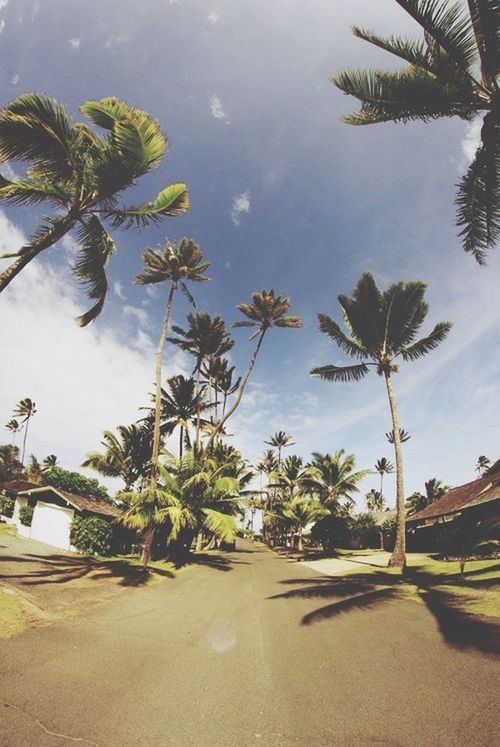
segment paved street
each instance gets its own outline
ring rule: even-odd
[[[0,644],[0,743],[3,747],[60,746],[75,743],[114,747],[145,745],[207,746],[370,745],[449,747],[499,744],[498,658],[473,648],[456,648],[447,643],[435,617],[423,603],[379,597],[352,611],[344,602],[353,592],[352,583],[325,577],[299,564],[274,556],[269,550],[238,540],[238,550],[143,590],[132,590],[91,610],[83,618],[33,629]]]

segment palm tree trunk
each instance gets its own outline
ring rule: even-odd
[[[182,424],[180,427],[180,432],[179,451],[179,459],[182,459],[183,453],[183,445],[184,431],[184,427]]]
[[[196,418],[195,441],[195,445],[197,449],[199,447],[200,425],[200,376],[201,360],[197,363],[196,376],[196,389],[197,405]]]
[[[258,341],[251,359],[246,373],[242,381],[235,401],[228,411],[221,419],[214,429],[202,454],[202,460],[210,452],[216,437],[222,430],[225,423],[235,411],[241,402],[244,391],[253,369],[261,347],[267,329],[262,329],[259,335]]]
[[[383,496],[383,472],[380,473],[381,480],[380,491],[380,495]]]
[[[143,569],[146,570],[148,566],[149,561],[151,557],[151,548],[154,534],[154,530],[152,526],[148,526],[145,531],[144,538],[143,554],[142,559],[143,565]]]
[[[48,229],[30,245],[22,248],[22,254],[0,274],[0,294],[9,284],[30,261],[36,257],[39,253],[48,248],[61,239],[74,225],[76,221],[74,212],[70,211],[69,213]]]
[[[28,429],[30,417],[29,414],[26,419],[25,434],[24,432],[23,445],[21,463],[24,468],[24,466],[25,452]]]
[[[150,483],[153,490],[157,488],[157,465],[159,456],[160,442],[161,399],[161,380],[165,343],[168,330],[173,298],[176,287],[176,283],[172,282],[167,301],[159,340],[156,353],[155,384],[155,414],[153,434],[152,459],[152,464],[151,479]]]
[[[404,569],[406,564],[405,545],[405,508],[402,454],[398,414],[391,376],[390,372],[385,372],[385,378],[387,391],[391,412],[393,428],[396,469],[396,508],[397,512],[396,523],[396,537],[394,549],[388,564],[389,567],[396,567]]]

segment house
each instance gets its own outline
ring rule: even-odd
[[[75,516],[97,516],[111,522],[120,516],[121,510],[115,505],[90,496],[82,496],[51,486],[30,485],[27,489],[19,491],[16,496],[12,523],[18,528],[18,532],[23,536],[38,540],[58,548],[66,550],[72,549],[70,542],[70,530],[72,521]],[[21,509],[27,506],[34,508],[30,527],[21,522],[20,513]]]
[[[500,459],[481,477],[473,481],[451,489],[440,498],[415,514],[406,517],[407,527],[410,533],[409,544],[412,550],[427,551],[436,549],[435,545],[439,529],[459,516],[466,514],[474,521],[487,518],[500,518]]]

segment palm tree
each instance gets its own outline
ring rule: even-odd
[[[93,451],[88,453],[86,460],[82,463],[82,467],[90,468],[105,476],[122,478],[124,485],[125,492],[131,491],[135,483],[146,474],[151,452],[151,440],[150,431],[143,425],[133,424],[129,426],[120,425],[117,429],[118,435],[110,431],[104,431],[101,444],[103,448],[102,452]]]
[[[271,523],[288,526],[297,537],[297,550],[302,553],[303,547],[303,533],[307,526],[325,516],[329,513],[328,509],[321,505],[317,500],[301,495],[296,495],[289,498],[278,506],[275,513],[269,513],[265,519],[267,524]]]
[[[478,458],[476,465],[476,471],[481,477],[488,470],[491,465],[491,460],[487,457],[481,454]]]
[[[345,454],[344,448],[330,454],[323,454],[319,452],[313,452],[310,467],[311,476],[310,487],[318,495],[320,502],[334,512],[338,510],[340,500],[345,498],[349,506],[354,503],[353,493],[359,492],[358,483],[369,474],[371,470],[356,470],[356,459],[354,454]]]
[[[281,453],[282,449],[290,446],[295,445],[291,440],[291,435],[286,433],[283,431],[278,431],[271,437],[269,441],[265,441],[263,442],[277,449],[278,451],[278,470],[281,465]]]
[[[354,125],[419,120],[426,122],[433,119],[456,116],[468,121],[479,115],[483,117],[481,140],[474,159],[458,186],[457,199],[457,220],[465,251],[471,253],[480,264],[484,263],[487,251],[493,247],[500,237],[500,88],[498,78],[500,71],[500,5],[497,0],[467,0],[467,13],[462,3],[451,3],[446,0],[395,0],[423,29],[424,37],[420,42],[392,36],[385,38],[357,27],[352,28],[356,36],[394,55],[408,63],[408,68],[394,70],[342,71],[331,79],[346,94],[355,96],[362,103],[359,112],[343,117],[344,122]]]
[[[212,318],[208,313],[188,313],[187,318],[189,326],[186,330],[178,326],[173,326],[171,330],[181,337],[168,339],[183,350],[187,351],[195,357],[194,373],[196,373],[197,393],[199,393],[201,384],[200,376],[202,365],[206,360],[210,366],[212,360],[225,354],[234,346],[234,342],[226,329],[224,320],[218,315]],[[197,418],[195,446],[199,447],[200,418],[198,413]]]
[[[167,509],[173,501],[171,493],[158,487],[152,489],[150,483],[144,485],[139,491],[127,491],[120,494],[120,499],[125,502],[126,508],[121,515],[119,521],[125,526],[142,534],[144,538],[142,558],[143,567],[146,572],[151,555],[151,549],[155,531],[160,526],[167,523],[169,519]]]
[[[424,483],[428,505],[436,501],[442,497],[450,490],[449,486],[443,484],[438,478],[432,478]]]
[[[16,434],[22,430],[22,425],[15,419],[11,419],[7,424],[6,422],[5,428],[11,431],[13,435],[12,438],[12,445],[16,444],[15,443],[15,440]]]
[[[42,472],[43,472],[54,467],[58,466],[58,459],[56,455],[52,454],[50,454],[43,459],[42,464]]]
[[[257,343],[245,374],[242,379],[235,400],[232,405],[218,423],[205,448],[205,454],[209,453],[217,434],[239,406],[249,379],[260,351],[266,333],[273,327],[301,329],[304,325],[299,317],[288,315],[291,303],[290,299],[277,295],[273,288],[268,291],[256,292],[252,293],[252,302],[239,304],[235,307],[248,318],[246,320],[233,323],[233,327],[246,327],[257,328],[251,335],[249,340],[257,339]]]
[[[224,417],[226,409],[228,397],[237,392],[241,381],[241,376],[233,380],[233,376],[235,367],[233,366],[222,371],[217,381],[217,386],[223,394],[222,411],[222,417]],[[217,410],[216,412],[216,420],[217,418]]]
[[[27,161],[30,165],[25,177],[13,182],[0,175],[0,198],[13,205],[51,204],[56,210],[36,231],[29,242],[16,253],[2,256],[16,259],[0,275],[0,293],[29,262],[76,227],[80,247],[78,259],[73,269],[76,280],[86,286],[89,298],[96,303],[76,321],[83,327],[97,317],[103,309],[108,286],[105,269],[117,247],[102,223],[107,221],[112,227],[131,226],[143,227],[157,224],[167,216],[174,216],[189,210],[188,190],[184,183],[175,183],[163,188],[153,200],[137,206],[123,207],[117,205],[119,195],[145,174],[158,167],[167,149],[167,142],[157,122],[145,112],[130,106],[113,97],[85,102],[80,110],[91,123],[107,131],[106,136],[97,135],[90,126],[73,121],[62,104],[44,94],[28,93],[17,98],[0,112],[0,162],[9,159]]]
[[[25,398],[18,402],[14,410],[14,415],[22,419],[20,424],[25,424],[21,462],[24,467],[24,461],[29,423],[30,419],[36,414],[36,404],[29,398]]]
[[[424,300],[426,286],[422,281],[399,282],[393,284],[384,292],[380,291],[370,273],[365,273],[359,280],[351,298],[341,294],[338,298],[350,333],[346,335],[335,321],[325,314],[318,314],[320,330],[331,338],[344,352],[358,360],[355,365],[341,367],[330,365],[314,368],[310,373],[328,381],[358,381],[369,372],[369,367],[374,367],[379,375],[384,377],[391,413],[394,438],[397,492],[396,500],[397,516],[396,542],[393,553],[389,561],[390,566],[405,567],[405,528],[403,466],[398,415],[391,375],[399,370],[395,360],[400,357],[405,361],[417,360],[436,348],[447,337],[452,325],[448,322],[439,322],[428,335],[415,342],[419,330],[427,315],[428,307]]]
[[[385,504],[385,500],[381,492],[377,491],[372,488],[366,495],[366,502],[367,508],[369,512],[379,512],[383,510]]]
[[[394,467],[392,463],[384,457],[376,461],[375,469],[379,474],[381,479],[380,484],[380,495],[384,496],[383,495],[383,478],[384,474],[389,474],[394,472]]]
[[[182,375],[176,375],[167,380],[169,392],[162,389],[161,412],[162,418],[161,431],[170,434],[178,427],[180,428],[179,439],[179,458],[183,457],[183,443],[190,445],[189,434],[189,426],[197,417],[198,413],[210,408],[211,404],[204,402],[204,389],[196,390],[196,384],[193,378],[187,378]]]
[[[156,471],[160,447],[160,426],[162,402],[161,378],[165,344],[169,328],[170,318],[174,295],[179,286],[190,302],[195,307],[195,301],[187,287],[186,281],[201,282],[208,280],[204,273],[211,263],[203,261],[203,253],[194,241],[184,238],[177,244],[167,239],[160,253],[150,249],[146,250],[143,255],[144,267],[143,272],[137,275],[134,282],[138,284],[153,284],[161,282],[169,282],[170,286],[165,309],[161,331],[156,353],[155,382],[155,398],[152,455],[151,489],[154,490],[157,482]]]
[[[399,428],[399,437],[401,443],[407,442],[411,437],[409,433],[405,430],[403,428]],[[394,431],[392,430],[385,434],[388,441],[392,446],[394,443]]]

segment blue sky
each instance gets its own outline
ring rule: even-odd
[[[478,135],[478,128],[457,120],[401,126],[347,127],[338,118],[355,105],[329,82],[329,76],[343,67],[395,64],[388,56],[351,36],[353,22],[380,32],[419,33],[393,0],[341,0],[176,1],[89,0],[85,2],[0,0],[1,107],[26,90],[44,91],[65,102],[74,115],[85,99],[114,95],[155,115],[170,140],[170,151],[160,168],[142,180],[128,202],[151,198],[164,184],[184,179],[189,185],[192,207],[188,214],[143,232],[114,232],[120,248],[109,268],[111,292],[103,314],[91,329],[77,330],[72,319],[87,303],[68,276],[76,244],[70,238],[31,266],[0,297],[0,343],[5,363],[0,373],[0,423],[9,420],[14,402],[30,395],[40,408],[32,426],[31,447],[40,457],[56,452],[65,466],[76,469],[87,451],[98,447],[101,430],[135,420],[153,382],[153,354],[164,300],[161,291],[151,294],[131,283],[141,266],[140,252],[169,238],[193,237],[211,261],[211,282],[195,290],[199,308],[236,321],[235,304],[248,299],[252,291],[272,287],[292,298],[292,310],[304,319],[304,331],[277,331],[267,340],[243,405],[231,424],[234,441],[252,461],[264,450],[263,440],[276,430],[290,431],[302,456],[344,448],[356,454],[360,468],[370,468],[381,456],[393,456],[383,434],[391,427],[383,382],[375,376],[356,385],[331,384],[311,379],[308,372],[313,365],[343,362],[343,357],[317,329],[317,311],[339,318],[337,293],[350,293],[362,271],[371,270],[381,286],[415,277],[427,281],[430,310],[426,329],[441,319],[455,322],[453,332],[441,348],[419,363],[403,365],[395,383],[402,425],[413,434],[405,449],[407,494],[433,475],[452,485],[472,479],[478,454],[498,458],[497,404],[500,385],[498,251],[483,270],[461,250],[454,225],[453,190]],[[8,251],[36,226],[40,212],[0,207],[0,250]],[[237,331],[232,358],[241,370],[252,351],[244,331]],[[169,349],[168,372],[189,370],[189,361]],[[174,310],[175,322],[182,323],[187,309],[181,299]],[[362,493],[379,484],[376,474],[364,481]],[[390,503],[395,481],[386,480]]]

